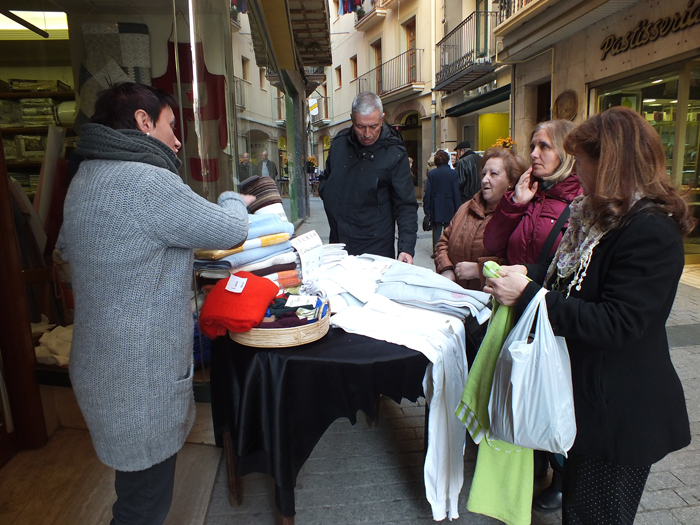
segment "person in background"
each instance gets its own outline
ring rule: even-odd
[[[483,245],[483,238],[485,226],[491,218],[503,194],[512,189],[525,169],[525,162],[511,150],[498,147],[493,147],[486,150],[482,159],[483,166],[482,170],[481,189],[475,196],[460,207],[449,225],[445,228],[435,248],[435,264],[436,272],[470,290],[482,290],[484,286],[482,271],[483,264],[487,261],[492,260],[503,265],[507,261],[490,253]],[[473,317],[469,317],[466,322],[467,334],[467,343],[466,347],[468,363],[472,364],[485,333],[486,325],[479,325]]]
[[[564,140],[575,125],[563,119],[539,123],[531,134],[530,151],[531,166],[520,178],[514,189],[504,194],[484,232],[484,247],[498,257],[504,257],[512,264],[531,264],[548,259],[557,248],[568,216],[568,205],[582,192],[578,177],[572,172],[573,156],[564,151]],[[564,458],[547,452],[535,451],[535,472],[537,477],[544,477],[547,473],[547,462],[553,468],[552,483],[533,500],[533,508],[543,512],[555,511],[561,508]]]
[[[256,198],[226,191],[220,195],[218,205],[203,199],[184,184],[177,171],[181,163],[176,155],[181,145],[174,133],[176,100],[172,95],[143,84],[120,83],[99,94],[91,122],[83,126],[77,151],[85,158],[70,185],[64,207],[64,219],[57,245],[71,266],[75,313],[69,370],[71,382],[99,459],[115,470],[116,500],[111,524],[159,524],[164,522],[171,504],[177,454],[193,424],[195,411],[193,395],[193,321],[190,302],[194,248],[229,248],[246,240],[248,229],[247,206]]]
[[[505,305],[515,306],[520,313],[544,284],[549,318],[555,335],[565,337],[571,364],[577,436],[564,465],[562,524],[632,524],[652,465],[671,452],[689,445],[691,437],[683,388],[671,360],[665,325],[671,311],[684,264],[683,236],[689,234],[696,222],[687,204],[669,180],[663,146],[656,130],[641,116],[629,108],[614,107],[589,118],[568,135],[564,149],[576,158],[573,170],[579,178],[584,193],[572,202],[570,224],[551,262],[504,267],[499,278],[487,279],[485,290]]]
[[[434,156],[434,161],[437,167],[428,173],[423,204],[425,215],[430,217],[430,222],[432,229],[433,247],[434,251],[444,227],[448,226],[455,213],[460,206],[460,202],[457,175],[449,166],[449,154],[443,150],[438,150]]]
[[[380,98],[375,93],[359,93],[353,100],[351,114],[352,126],[338,134],[332,143],[326,163],[326,168],[319,185],[319,194],[323,201],[330,228],[330,243],[345,243],[348,254],[357,255],[368,253],[387,257],[412,264],[417,236],[417,203],[407,155],[400,132],[383,123],[384,114]],[[396,226],[398,226],[398,258],[396,254]]]
[[[471,149],[469,141],[462,141],[456,145],[456,152],[457,160],[454,164],[454,169],[457,171],[461,198],[461,202],[464,203],[471,199],[480,189],[481,171],[481,157]]]
[[[278,175],[278,171],[275,163],[268,159],[268,151],[263,151],[261,155],[261,159],[259,163],[255,167],[254,171],[256,175],[263,177],[269,177],[276,181]]]
[[[408,157],[409,165],[409,169],[410,169],[414,187],[418,184],[417,178],[417,174],[413,167],[414,162],[412,157]]]
[[[254,170],[255,166],[250,163],[249,153],[245,152],[241,155],[241,159],[239,163],[239,179],[241,182],[244,181],[254,174]]]

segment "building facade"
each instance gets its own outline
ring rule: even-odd
[[[700,3],[693,0],[671,0],[660,2],[652,0],[604,1],[590,2],[578,0],[516,0],[502,3],[503,21],[495,30],[499,63],[510,64],[513,90],[511,124],[519,152],[526,153],[532,127],[550,112],[552,118],[563,118],[577,122],[615,105],[631,107],[644,116],[659,133],[666,149],[668,174],[675,183],[688,193],[694,210],[700,210],[700,182],[697,158],[700,150]],[[697,229],[686,241],[686,261],[700,263],[700,242]]]

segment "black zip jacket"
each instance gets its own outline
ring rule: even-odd
[[[398,253],[405,252],[414,256],[418,225],[416,198],[406,150],[400,133],[384,123],[378,140],[370,146],[361,146],[352,127],[340,132],[333,141],[327,160],[324,174],[320,177],[319,190],[330,226],[330,243],[346,243],[346,249],[351,256],[369,253],[392,258],[396,258],[395,235],[395,224],[399,224]]]

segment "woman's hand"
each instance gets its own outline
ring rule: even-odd
[[[517,304],[522,294],[528,283],[528,279],[521,273],[513,270],[516,268],[525,268],[521,266],[504,266],[499,274],[502,277],[496,278],[487,278],[483,291],[492,295],[497,299],[500,304],[507,306],[513,306]]]
[[[250,206],[256,199],[256,197],[252,195],[244,194],[242,194],[243,199],[246,205],[246,207]]]
[[[452,269],[448,269],[443,271],[440,275],[454,282],[456,281],[456,277],[455,273]]]
[[[454,273],[458,279],[463,280],[475,279],[480,277],[479,271],[479,267],[478,263],[472,262],[460,262],[455,265]]]
[[[521,176],[515,187],[513,198],[513,201],[519,204],[524,204],[529,203],[537,192],[539,186],[539,182],[536,178],[532,177],[532,166],[521,175]]]

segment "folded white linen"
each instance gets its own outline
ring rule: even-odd
[[[463,323],[456,317],[401,305],[375,293],[363,307],[349,306],[330,318],[331,325],[342,328],[346,331],[406,346],[422,353],[432,362],[427,368],[423,384],[426,401],[431,409],[428,425],[428,447],[424,469],[426,497],[431,505],[434,520],[458,518],[458,500],[463,482],[463,456],[466,432],[463,424],[454,415],[454,409],[459,402],[467,376],[467,364],[464,344],[465,336]]]

